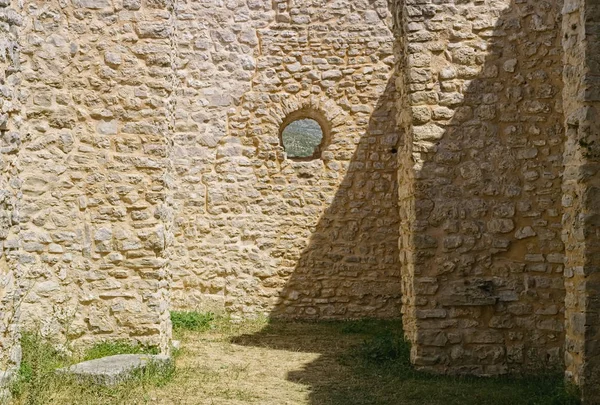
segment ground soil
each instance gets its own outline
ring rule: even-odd
[[[501,404],[570,404],[575,402],[564,391],[560,375],[545,378],[489,379],[467,379],[427,376],[409,369],[407,347],[393,343],[402,337],[400,322],[359,322],[350,323],[317,323],[257,322],[216,328],[202,333],[180,333],[183,349],[177,360],[178,372],[174,380],[165,387],[148,393],[151,402],[166,404],[240,405],[245,404],[276,405],[352,405],[356,405]]]
[[[23,380],[13,388],[15,405],[75,404],[79,405],[142,404],[186,405],[506,405],[574,405],[579,401],[567,392],[561,370],[526,377],[480,378],[464,378],[435,376],[414,370],[410,364],[410,348],[404,339],[400,321],[288,322],[263,320],[236,322],[230,319],[190,315],[175,328],[175,337],[181,341],[181,348],[176,354],[176,368],[174,372],[147,372],[117,386],[105,387],[65,379],[53,372],[62,360],[48,344],[27,344],[21,375]],[[103,356],[128,346],[101,345]]]

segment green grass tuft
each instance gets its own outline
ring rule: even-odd
[[[206,331],[214,327],[216,319],[215,315],[212,313],[202,313],[190,311],[191,312],[183,311],[171,311],[171,319],[174,331],[183,331],[183,330],[199,332]]]
[[[108,387],[78,380],[72,376],[56,373],[57,368],[66,367],[81,361],[94,359],[117,354],[158,354],[158,348],[130,344],[124,341],[108,342],[102,342],[88,349],[82,356],[70,356],[55,349],[53,345],[38,333],[27,332],[22,334],[21,345],[23,354],[20,368],[15,379],[10,388],[16,405],[68,404],[111,404],[134,403],[140,395],[145,395],[155,387],[163,387],[174,378],[175,368],[174,362],[167,365],[151,363],[144,369],[134,372],[131,378],[117,385]]]
[[[51,377],[55,374],[54,370],[64,366],[69,363],[68,357],[58,351],[38,333],[24,332],[21,338],[22,360],[15,380],[10,388],[13,396],[19,396],[27,391],[27,399],[25,403],[28,405],[35,405],[48,403],[52,381]]]
[[[96,359],[108,356],[124,354],[159,354],[160,352],[159,348],[150,346],[144,346],[138,345],[125,341],[104,341],[93,346],[85,351],[82,359],[83,361]]]
[[[366,364],[382,367],[392,365],[395,367],[410,367],[410,344],[401,336],[396,335],[391,332],[386,332],[365,341],[354,349],[354,354]]]

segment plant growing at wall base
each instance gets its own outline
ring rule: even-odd
[[[10,388],[16,404],[29,405],[80,403],[90,404],[127,403],[134,403],[140,395],[145,395],[154,387],[162,387],[172,380],[176,371],[174,362],[170,362],[166,365],[162,363],[150,363],[143,369],[135,371],[130,378],[114,386],[105,386],[87,383],[69,375],[56,373],[57,368],[67,367],[83,360],[89,360],[112,355],[123,354],[158,354],[158,348],[137,345],[124,341],[107,341],[96,344],[80,355],[68,355],[56,349],[54,345],[43,337],[39,332],[26,332],[22,334],[21,343],[23,354],[21,365],[14,382]]]
[[[84,361],[96,359],[108,356],[124,354],[150,354],[155,355],[160,353],[159,347],[151,346],[147,346],[132,344],[126,341],[104,341],[94,345],[87,350],[85,352],[82,359]]]
[[[11,387],[11,393],[15,396],[20,396],[26,389],[27,393],[26,404],[28,405],[47,404],[50,396],[50,388],[53,382],[53,378],[55,374],[55,369],[66,365],[68,361],[67,357],[58,351],[37,332],[24,332],[21,339],[22,357],[21,364],[15,380]]]
[[[215,314],[211,313],[201,313],[193,311],[171,311],[171,322],[175,331],[183,331],[183,330],[200,332],[208,330],[212,328],[213,324],[216,319]]]

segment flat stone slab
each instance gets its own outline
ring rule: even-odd
[[[73,376],[79,379],[92,382],[103,385],[115,385],[131,377],[135,371],[145,369],[150,363],[159,368],[166,368],[170,365],[172,360],[169,356],[163,355],[129,354],[109,356],[93,360],[82,362],[69,367],[57,369],[57,372]]]

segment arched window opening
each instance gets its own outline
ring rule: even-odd
[[[281,135],[281,141],[288,158],[302,160],[307,160],[320,158],[322,145],[325,137],[323,128],[319,122],[311,118],[305,117],[301,117],[296,119],[292,119],[288,124],[284,126]]]

